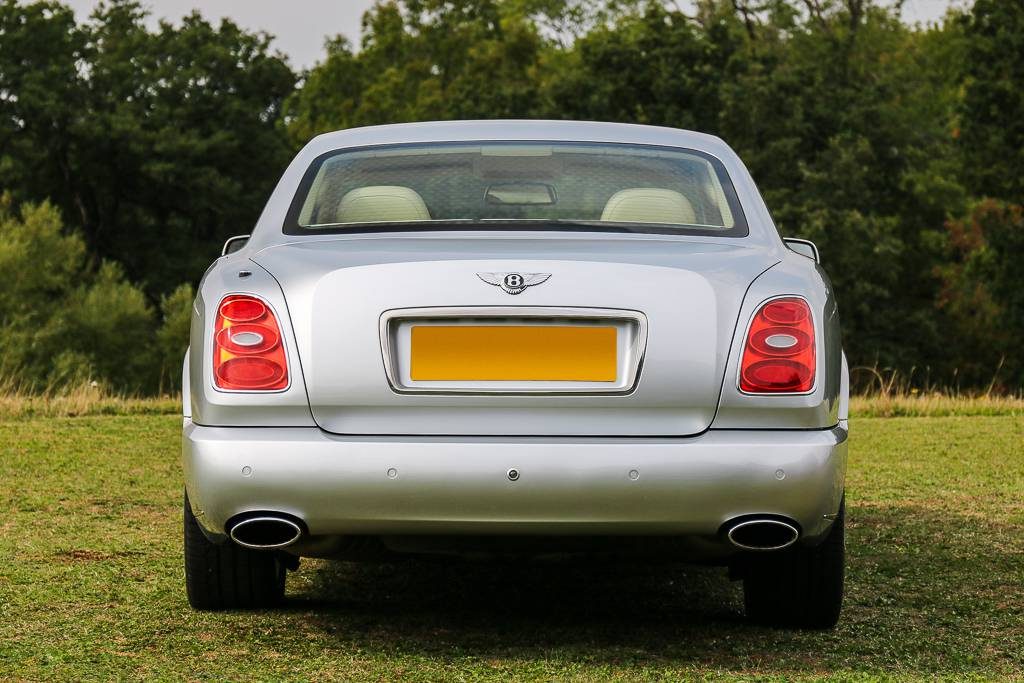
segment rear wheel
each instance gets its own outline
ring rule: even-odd
[[[203,534],[194,516],[186,492],[184,500],[184,547],[186,586],[189,603],[194,609],[207,610],[258,608],[275,606],[282,602],[284,595],[286,566],[279,553],[271,551],[257,551],[244,548],[230,541],[218,544],[211,541]]]
[[[776,553],[767,553],[748,556],[744,574],[744,596],[746,613],[752,620],[769,626],[815,629],[833,628],[838,621],[842,605],[845,556],[845,500],[840,505],[839,513],[824,541],[815,547],[796,547]]]

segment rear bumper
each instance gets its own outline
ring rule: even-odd
[[[198,521],[213,538],[224,535],[226,522],[242,512],[280,511],[303,519],[312,537],[351,534],[533,534],[670,535],[715,538],[726,521],[747,514],[779,514],[798,522],[807,541],[821,537],[829,528],[842,496],[847,450],[845,423],[832,429],[799,431],[723,430],[686,438],[399,437],[335,436],[316,428],[200,427],[184,420],[183,461],[187,489]],[[509,469],[518,470],[518,480],[509,480]]]

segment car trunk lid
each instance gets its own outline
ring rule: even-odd
[[[287,301],[313,416],[322,429],[339,434],[675,436],[698,434],[709,427],[717,407],[729,347],[743,295],[755,277],[776,262],[768,251],[729,242],[641,236],[522,236],[439,233],[424,237],[358,236],[303,241],[264,249],[253,258],[280,282]]]

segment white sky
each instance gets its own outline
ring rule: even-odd
[[[215,21],[224,16],[230,17],[237,23],[248,30],[261,30],[276,36],[274,46],[287,55],[294,68],[306,68],[323,58],[324,52],[324,39],[339,34],[347,35],[354,45],[358,45],[362,15],[376,0],[144,0],[143,5],[151,9],[154,17],[176,20],[198,7],[207,18]],[[961,6],[970,0],[905,0],[903,16],[909,22],[930,22],[939,19],[951,4]],[[90,13],[99,0],[64,0],[82,19]]]

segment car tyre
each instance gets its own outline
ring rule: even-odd
[[[823,542],[813,547],[796,547],[776,553],[767,553],[748,556],[743,580],[745,609],[747,616],[755,622],[774,627],[816,629],[829,629],[837,624],[842,607],[845,557],[845,500],[842,500],[836,519]]]
[[[200,528],[192,510],[186,493],[184,499],[184,552],[187,599],[193,608],[201,610],[246,609],[273,607],[284,601],[286,565],[278,552],[253,550],[241,547],[230,541],[215,543],[208,539]]]

